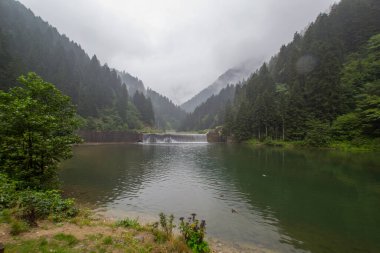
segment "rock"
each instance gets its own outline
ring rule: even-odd
[[[144,243],[145,237],[144,239],[144,235],[136,235],[138,236],[134,236],[134,239],[142,243]]]

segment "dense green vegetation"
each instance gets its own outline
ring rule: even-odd
[[[296,33],[292,42],[282,47],[279,53],[266,63],[247,80],[245,85],[237,87],[233,105],[226,108],[224,131],[226,135],[232,135],[239,141],[255,138],[260,140],[267,139],[302,140],[307,144],[313,146],[326,146],[338,141],[350,142],[356,145],[374,144],[379,142],[373,139],[379,137],[380,109],[379,91],[380,63],[379,51],[380,33],[380,2],[373,0],[343,0],[338,4],[334,5],[329,14],[320,14],[316,21],[311,24],[303,34]]]
[[[235,91],[235,87],[231,85],[227,85],[227,87],[221,90],[218,95],[212,95],[207,101],[203,103],[194,110],[194,112],[188,114],[184,120],[181,125],[180,130],[185,131],[192,131],[204,129],[208,129],[213,128],[217,126],[222,125],[225,119],[225,113],[224,108],[226,104],[232,103],[234,97]]]
[[[165,130],[169,130],[178,129],[181,123],[186,117],[186,112],[182,110],[179,106],[174,105],[174,103],[166,97],[161,95],[153,90],[148,88],[146,92],[147,97],[150,98],[153,106],[155,118],[155,127],[159,129]]]
[[[73,133],[79,126],[79,122],[76,116],[75,109],[71,102],[69,97],[63,95],[51,84],[44,81],[34,73],[30,73],[26,76],[22,76],[18,79],[21,86],[12,88],[7,92],[0,91],[0,172],[5,173],[14,179],[22,182],[27,187],[48,188],[55,183],[56,177],[56,173],[58,162],[71,156],[71,145],[79,142],[80,138]]]
[[[49,82],[54,83],[58,89],[71,98],[77,108],[77,112],[88,122],[82,126],[89,129],[106,130],[120,130],[141,128],[147,124],[151,126],[152,122],[145,120],[144,112],[139,111],[129,98],[127,88],[123,81],[135,81],[130,75],[128,80],[126,73],[119,77],[117,72],[106,65],[101,65],[95,54],[91,59],[78,44],[69,40],[65,35],[61,35],[58,31],[40,18],[35,17],[33,13],[18,2],[11,0],[1,0],[0,5],[0,90],[6,90],[17,85],[16,78],[20,75],[30,71],[35,72]]]
[[[63,199],[56,189],[58,181],[57,176],[58,162],[71,156],[72,144],[78,143],[81,139],[73,133],[79,126],[79,121],[76,115],[75,108],[72,104],[70,98],[62,94],[51,84],[44,81],[34,73],[30,73],[26,76],[22,76],[18,79],[20,87],[11,88],[8,92],[0,91],[0,208],[1,218],[11,224],[11,233],[16,234],[20,233],[35,225],[37,220],[49,217],[58,220],[77,215],[77,211],[71,199]]]

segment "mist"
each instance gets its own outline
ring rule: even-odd
[[[126,1],[120,0],[105,1],[93,0],[62,1],[58,0],[43,1],[35,0],[19,0],[25,5],[72,40],[78,43],[91,55],[96,54],[101,62],[119,70],[124,70],[142,79],[145,85],[167,96],[179,105],[210,84],[226,70],[250,59],[267,59],[277,52],[281,45],[291,41],[295,32],[303,30],[319,13],[328,11],[334,0],[296,0],[280,1],[244,0],[230,1],[226,0],[192,1],[163,0],[159,1],[137,0]]]

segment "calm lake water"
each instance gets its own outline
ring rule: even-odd
[[[208,236],[240,244],[250,243],[281,252],[380,252],[380,153],[365,153],[353,154],[328,151],[303,150],[295,151],[267,148],[254,148],[241,145],[213,144],[166,144],[159,145],[121,144],[114,145],[79,146],[74,148],[74,157],[63,164],[60,175],[65,191],[79,200],[107,210],[122,217],[129,212],[158,216],[158,212],[172,213],[178,218],[194,212],[201,218],[206,219]],[[233,214],[232,209],[238,212]]]

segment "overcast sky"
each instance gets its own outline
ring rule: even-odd
[[[124,70],[141,79],[149,87],[167,96],[176,103],[182,103],[210,84],[220,75],[228,69],[250,58],[267,59],[279,50],[281,45],[291,41],[295,32],[301,30],[314,20],[319,13],[327,11],[336,0],[142,0],[19,0],[25,5],[71,39],[77,42],[91,55],[96,54],[101,62],[120,70]]]

